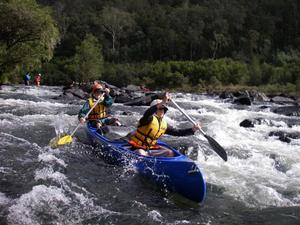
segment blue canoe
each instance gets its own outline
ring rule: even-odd
[[[154,182],[172,192],[178,193],[186,198],[196,202],[201,202],[204,200],[206,193],[206,185],[205,180],[198,166],[190,159],[173,148],[164,143],[159,140],[158,144],[170,149],[175,153],[175,157],[162,157],[142,156],[129,149],[130,145],[124,140],[115,140],[113,141],[98,133],[95,128],[91,127],[88,123],[87,128],[87,133],[93,144],[98,146],[104,159],[113,164],[124,166],[133,165],[136,171],[140,174],[154,181]]]

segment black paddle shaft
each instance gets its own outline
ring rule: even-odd
[[[227,154],[226,152],[223,148],[216,140],[209,136],[200,128],[200,131],[208,141],[211,146],[216,153],[225,161],[227,161]],[[171,101],[176,107],[189,121],[195,125],[197,125],[197,123],[188,115],[187,115],[185,111],[179,107],[175,101],[171,99]]]

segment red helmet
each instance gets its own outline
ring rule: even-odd
[[[101,91],[105,91],[104,90],[101,84],[97,83],[98,84],[94,84],[92,88],[92,92],[94,93],[99,90]]]

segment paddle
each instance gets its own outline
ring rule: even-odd
[[[70,134],[72,135],[66,135],[60,138],[54,138],[56,139],[50,141],[50,146],[53,148],[55,148],[59,146],[71,143],[73,139],[72,137],[75,133],[81,124],[82,123],[79,123],[72,133]],[[100,101],[103,101],[103,97],[105,93],[101,94],[98,99],[93,106],[83,118],[86,119],[88,116]]]
[[[208,141],[211,146],[216,153],[225,161],[227,161],[227,154],[225,150],[221,147],[219,143],[211,137],[209,136],[200,128],[200,131]],[[195,125],[197,125],[197,123],[188,115],[186,113],[183,109],[180,108],[174,100],[170,99],[170,100],[176,107],[189,121]]]

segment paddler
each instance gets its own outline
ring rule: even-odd
[[[164,116],[168,109],[166,105],[171,98],[168,92],[164,94],[163,100],[159,99],[156,99],[152,101],[149,107],[145,112],[143,116],[140,120],[136,131],[130,136],[129,141],[135,151],[142,155],[147,156],[159,156],[170,157],[174,156],[173,151],[169,149],[162,146],[157,145],[157,140],[164,134],[176,136],[183,136],[192,135],[200,128],[200,124],[198,122],[193,128],[183,129],[176,129],[167,124],[166,119],[165,121]]]
[[[111,107],[113,103],[113,99],[110,95],[110,89],[106,88],[103,84],[97,82],[93,85],[92,89],[92,93],[91,97],[87,100],[81,109],[78,116],[79,120],[81,124],[84,124],[86,120],[84,118],[85,116],[99,98],[103,98],[103,99],[92,111],[88,116],[87,120],[91,123],[91,125],[101,131],[101,127],[105,125],[120,126],[121,126],[121,124],[119,120],[109,115],[108,112],[109,107]]]

